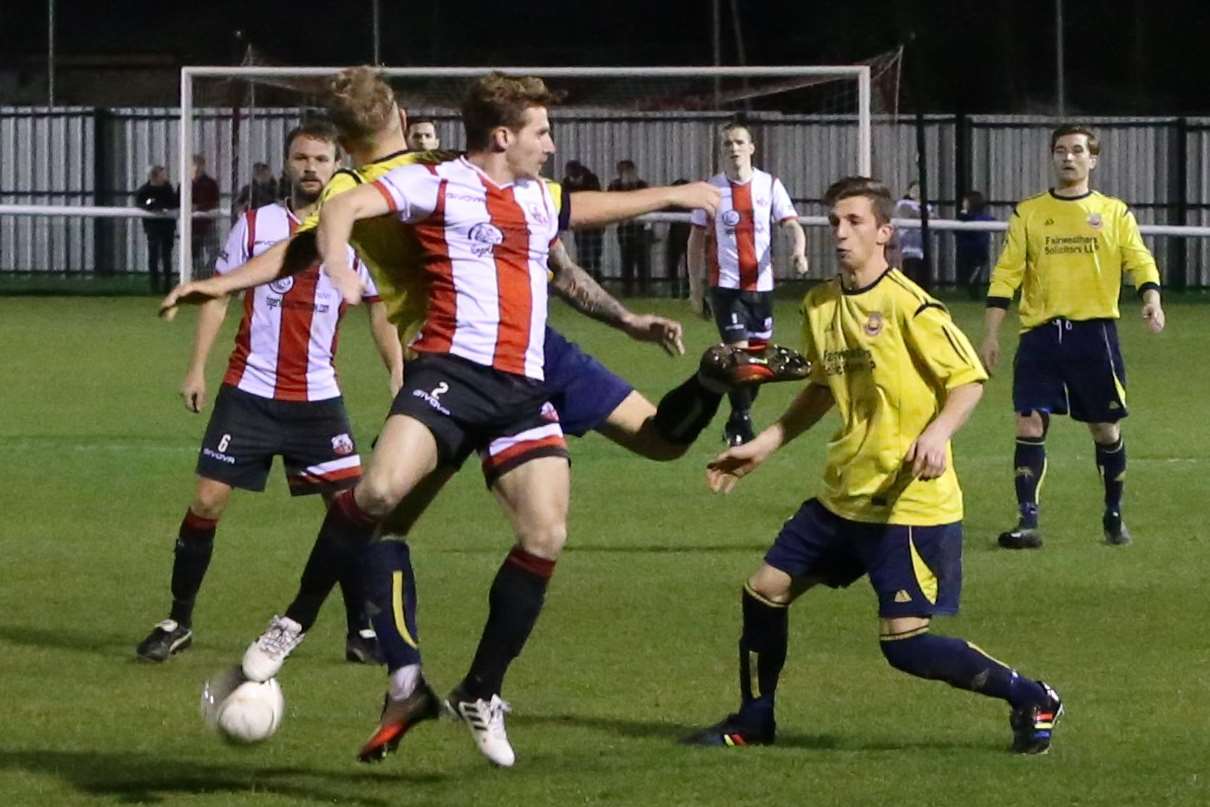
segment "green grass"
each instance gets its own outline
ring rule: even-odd
[[[866,584],[809,594],[792,612],[790,655],[779,698],[780,742],[775,748],[716,752],[677,747],[677,737],[733,708],[739,586],[787,516],[816,489],[830,420],[777,457],[729,498],[709,496],[702,465],[718,447],[716,427],[678,464],[656,464],[632,457],[595,435],[575,442],[571,538],[530,645],[511,671],[505,694],[516,708],[508,727],[520,759],[514,771],[490,770],[458,725],[424,725],[383,766],[361,768],[352,756],[375,722],[384,681],[379,671],[342,663],[343,619],[335,601],[282,674],[288,712],[280,734],[262,748],[230,749],[208,731],[196,713],[201,681],[237,657],[290,596],[321,517],[317,500],[292,501],[278,472],[265,495],[238,494],[220,526],[217,549],[197,612],[195,648],[159,667],[136,664],[132,648],[166,611],[173,538],[193,488],[192,468],[205,417],[187,414],[175,395],[187,354],[193,318],[159,324],[152,299],[0,298],[0,338],[5,355],[0,397],[0,550],[0,726],[0,805],[77,803],[447,805],[908,805],[1203,805],[1209,803],[1210,651],[1203,630],[1210,559],[1207,494],[1210,308],[1175,302],[1164,335],[1144,336],[1133,305],[1121,330],[1131,381],[1127,517],[1137,542],[1122,550],[1100,544],[1099,491],[1089,438],[1081,426],[1056,418],[1043,504],[1048,546],[1035,554],[997,551],[993,537],[1013,521],[1009,378],[998,376],[955,449],[967,499],[966,581],[962,615],[937,625],[1058,686],[1069,707],[1051,756],[1025,760],[1006,752],[1009,735],[1003,704],[896,674],[876,647],[875,602]],[[488,584],[511,538],[471,462],[419,526],[414,537],[427,670],[442,692],[464,672],[483,622]],[[556,323],[654,399],[689,372],[694,359],[670,360],[559,308]],[[342,340],[341,374],[360,440],[368,444],[386,409],[386,387],[359,311],[352,313]],[[778,414],[793,390],[769,387],[756,404],[761,423]],[[712,339],[706,322],[686,322],[692,353]],[[959,302],[955,315],[977,338],[979,307]],[[798,318],[790,302],[777,311],[787,341]],[[217,384],[234,316],[210,367]],[[650,307],[683,316],[676,304],[661,300]]]

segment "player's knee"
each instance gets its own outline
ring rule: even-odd
[[[230,495],[230,489],[224,485],[212,485],[200,484],[189,509],[197,516],[204,519],[217,520],[221,517],[229,501]]]
[[[789,605],[796,596],[793,579],[785,573],[765,565],[748,579],[746,589],[752,594],[762,600],[775,605]]]
[[[523,525],[518,530],[517,539],[518,543],[526,552],[548,560],[554,560],[558,558],[567,539],[566,520],[558,519],[552,519]]]
[[[1097,443],[1101,445],[1111,446],[1117,442],[1120,436],[1120,426],[1116,423],[1090,423],[1089,427],[1093,440]]]
[[[1016,422],[1017,436],[1027,438],[1040,439],[1045,438],[1048,431],[1050,418],[1048,413],[1035,410],[1018,413]]]
[[[397,486],[391,484],[390,480],[379,476],[366,475],[357,486],[355,494],[357,505],[364,512],[375,519],[380,520],[390,515],[403,496],[403,492],[396,489]]]

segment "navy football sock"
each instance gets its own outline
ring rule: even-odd
[[[297,595],[284,614],[300,624],[304,632],[310,629],[317,619],[320,608],[334,586],[341,578],[355,573],[361,554],[373,535],[375,521],[358,506],[350,489],[336,496],[329,508],[303,572]]]
[[[364,553],[363,578],[371,621],[390,672],[421,662],[417,617],[417,591],[408,543],[393,539],[374,542]]]
[[[1126,454],[1123,437],[1119,437],[1116,442],[1108,445],[1096,444],[1095,453],[1097,467],[1104,484],[1105,494],[1105,511],[1121,514],[1121,503],[1126,467]]]
[[[932,635],[926,632],[897,636],[885,636],[881,638],[881,649],[888,662],[896,669],[920,678],[943,681],[953,687],[1008,701],[1014,708],[1047,702],[1047,693],[1037,682],[1019,675],[1016,671],[988,655],[972,644],[957,638]]]
[[[772,715],[779,676],[786,660],[788,639],[788,607],[760,597],[746,584],[742,593],[743,628],[739,644],[740,687],[742,700],[741,713],[762,712]]]
[[[1045,438],[1017,437],[1014,455],[1015,485],[1022,527],[1033,528],[1038,526],[1039,493],[1046,470]]]
[[[693,442],[713,419],[723,396],[704,387],[695,372],[689,379],[666,394],[660,401],[653,421],[656,431],[668,441],[681,445],[687,445]]]
[[[514,547],[498,571],[489,594],[489,614],[471,667],[462,683],[462,690],[472,698],[488,699],[501,692],[503,680],[509,665],[520,654],[541,611],[547,587],[556,562],[529,553],[519,547]]]
[[[212,556],[217,520],[199,517],[189,509],[180,526],[175,546],[171,585],[173,600],[169,617],[185,628],[190,628],[194,604]]]

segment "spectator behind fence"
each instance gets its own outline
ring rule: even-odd
[[[278,180],[272,173],[268,163],[258,162],[254,164],[254,171],[252,181],[241,188],[236,200],[236,210],[232,212],[235,219],[248,209],[255,209],[277,201],[279,197],[279,185]]]
[[[165,293],[171,288],[173,271],[172,252],[175,236],[176,222],[174,218],[144,218],[142,223],[148,244],[150,287],[153,292]],[[178,192],[171,187],[166,168],[160,164],[150,167],[147,181],[136,190],[136,205],[142,210],[149,212],[160,212],[177,209],[178,205]]]
[[[970,299],[975,300],[982,298],[988,275],[991,233],[987,231],[955,231],[954,236],[956,252],[957,278],[960,284],[966,286]],[[962,198],[960,210],[957,218],[961,221],[992,221],[996,220],[986,211],[986,202],[983,194],[978,191],[968,191]]]
[[[665,277],[669,284],[670,293],[677,297],[681,297],[687,294],[687,284],[688,277],[686,259],[688,241],[692,226],[689,221],[668,223],[664,256],[664,265]],[[672,186],[689,184],[689,179],[681,178],[673,181]],[[681,212],[670,208],[668,212]],[[686,284],[682,287],[682,279]]]
[[[212,217],[195,215],[192,219],[192,230],[191,241],[193,276],[200,277],[209,275],[216,259],[219,246],[218,235],[215,221]],[[192,182],[192,209],[195,214],[217,209],[220,198],[218,183],[206,173],[206,160],[203,155],[195,154],[193,158],[194,170]]]
[[[601,280],[601,261],[604,233],[604,229],[577,229],[574,234],[575,240],[577,262],[592,274],[595,279]],[[572,160],[566,163],[565,174],[562,184],[565,190],[569,193],[584,191],[600,191],[602,187],[599,178],[579,161]]]
[[[636,277],[639,292],[646,293],[650,276],[650,267],[651,225],[635,221],[618,223],[617,228],[617,238],[621,255],[621,269],[625,295],[634,294]],[[633,191],[647,188],[648,184],[638,176],[637,169],[633,161],[627,159],[617,162],[618,177],[613,180],[608,187],[608,191]]]
[[[931,287],[931,272],[924,259],[923,240],[922,229],[903,227],[896,230],[902,271],[912,280],[926,290]],[[905,195],[896,204],[893,215],[895,219],[921,219],[920,186],[919,181],[913,181],[908,185]],[[933,214],[933,208],[929,205],[929,214]]]

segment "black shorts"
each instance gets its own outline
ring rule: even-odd
[[[724,342],[731,344],[747,341],[756,345],[772,340],[773,326],[773,291],[754,292],[735,289],[712,287],[710,291],[710,301],[717,327]]]
[[[1052,414],[1070,414],[1073,420],[1088,423],[1114,423],[1127,416],[1126,397],[1126,376],[1114,320],[1072,321],[1058,318],[1022,333],[1014,360],[1013,407],[1019,413],[1037,411]]]
[[[353,487],[361,475],[361,465],[347,414],[341,397],[318,401],[279,401],[249,393],[230,385],[223,385],[218,393],[199,454],[196,470],[198,475],[238,488],[255,491],[264,490],[274,456],[282,456],[291,495],[304,495]]]
[[[460,467],[473,450],[480,452],[484,476],[489,488],[504,473],[533,459],[550,456],[569,458],[556,409],[547,401],[548,393],[542,382],[507,373],[450,354],[426,354],[408,362],[405,380],[391,407],[391,415],[406,415],[423,423],[435,437],[441,465]]]

